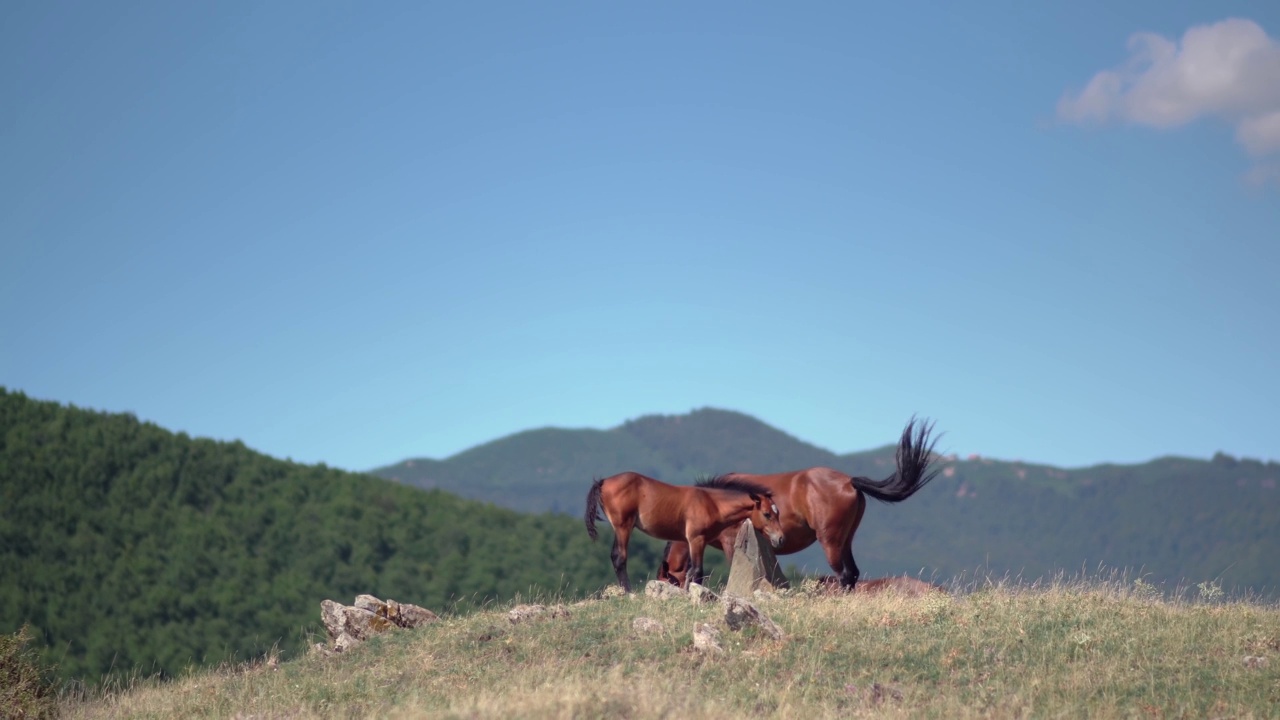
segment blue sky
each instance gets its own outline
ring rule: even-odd
[[[944,450],[1074,466],[1216,452],[1280,460],[1275,414],[1280,407],[1280,171],[1280,2],[858,3],[750,6],[734,3],[339,3],[309,2],[0,3],[0,384],[31,396],[137,416],[194,435],[238,440],[274,456],[361,470],[411,457],[442,457],[516,431],[543,426],[608,428],[636,416],[712,406],[744,411],[810,442],[844,453],[890,443],[913,412],[938,420]]]

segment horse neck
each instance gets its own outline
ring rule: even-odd
[[[726,491],[708,491],[722,518],[729,524],[737,524],[751,516],[755,507],[755,503],[748,494]]]

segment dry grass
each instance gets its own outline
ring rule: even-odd
[[[504,609],[450,618],[421,630],[399,632],[373,640],[346,654],[202,671],[168,683],[137,681],[87,697],[64,698],[60,710],[69,717],[328,717],[585,718],[934,717],[1245,718],[1280,717],[1280,608],[1240,602],[1164,601],[1136,586],[1094,581],[1029,588],[993,586],[948,596],[824,596],[802,592],[758,603],[789,635],[779,643],[753,632],[733,633],[724,626],[721,607],[635,596],[570,605],[570,617],[511,624]],[[708,656],[690,650],[694,622],[720,625],[725,653]],[[641,633],[632,626],[636,617],[649,617],[665,626],[661,632]]]

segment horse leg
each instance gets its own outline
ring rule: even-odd
[[[726,557],[726,566],[732,569],[732,563],[736,542],[737,528],[726,529],[720,536],[719,539],[720,546]]]
[[[843,587],[850,591],[854,589],[860,577],[860,570],[855,561],[852,551],[852,543],[850,542],[844,546],[842,553],[842,567],[840,571],[840,580]]]
[[[865,494],[859,492],[847,538],[841,545],[842,549],[841,557],[842,565],[840,572],[841,585],[849,591],[853,591],[860,577],[860,571],[853,556],[852,545],[854,537],[864,515],[867,503]]]
[[[611,559],[619,583],[626,592],[631,592],[631,586],[626,568],[628,552],[628,545],[631,528],[624,526],[615,528],[615,541],[611,553]]]
[[[845,555],[849,555],[849,560],[852,560],[850,549],[847,544],[843,547],[839,544],[825,538],[820,539],[827,561],[843,587],[848,588],[853,587],[848,579]],[[855,577],[853,582],[857,582]]]
[[[691,583],[703,584],[705,580],[703,573],[703,559],[705,548],[705,540],[701,537],[695,537],[688,540],[690,559],[688,570],[686,577],[685,588],[687,589]]]

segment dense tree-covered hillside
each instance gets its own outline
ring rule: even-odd
[[[262,654],[277,642],[286,652],[300,647],[306,630],[319,628],[319,602],[326,597],[348,602],[361,591],[439,609],[469,606],[536,590],[581,595],[613,581],[607,535],[591,544],[579,518],[519,513],[436,491],[425,492],[375,477],[275,460],[236,444],[188,438],[126,415],[97,413],[36,400],[0,388],[0,633],[10,633],[26,622],[65,675],[94,679],[107,670],[175,673],[187,665]],[[633,540],[633,578],[653,570],[658,542]]]
[[[1102,567],[1147,573],[1147,581],[1171,584],[1219,579],[1225,586],[1251,589],[1274,596],[1280,592],[1280,534],[1273,529],[1280,514],[1280,464],[1236,459],[1221,454],[1211,461],[1169,457],[1138,465],[1105,465],[1073,470],[979,458],[938,458],[942,474],[915,496],[897,507],[871,503],[853,546],[864,575],[922,571],[943,578],[962,572],[1008,573],[1029,578]],[[410,460],[373,472],[421,487],[436,487],[518,508],[576,510],[589,477],[633,469],[672,482],[691,482],[697,475],[727,471],[772,472],[822,465],[879,479],[893,472],[893,447],[840,456],[805,443],[741,413],[706,409],[684,415],[643,417],[610,430],[536,430],[497,440],[444,460]],[[825,572],[827,568],[817,548],[781,560]],[[890,436],[901,428],[895,424],[884,431]]]

